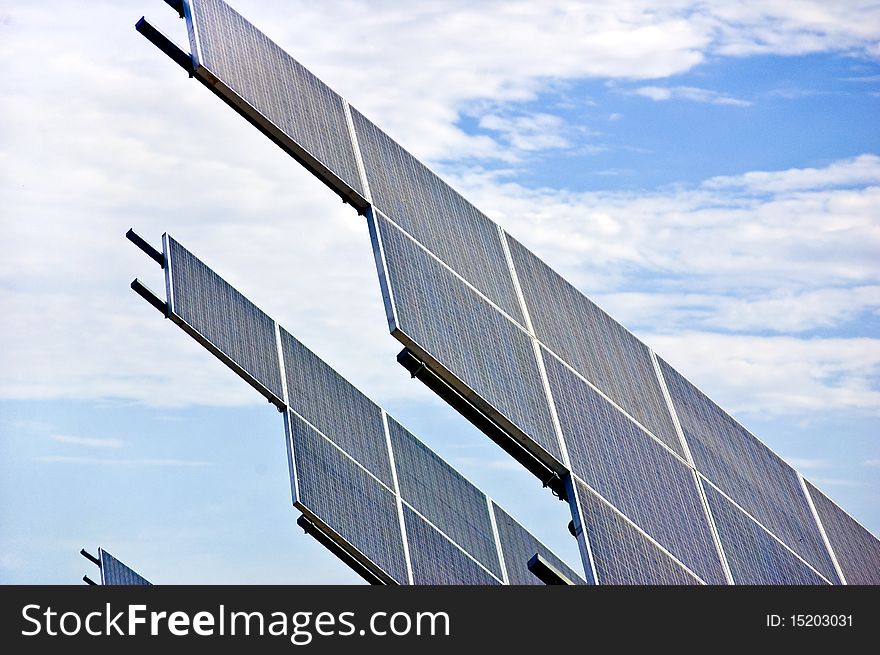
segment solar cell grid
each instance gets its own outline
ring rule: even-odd
[[[694,585],[700,582],[620,516],[579,481],[575,479],[574,484],[577,488],[578,503],[583,521],[583,534],[589,542],[596,570],[597,584],[618,585]],[[581,540],[582,559],[587,562],[586,545]]]
[[[380,238],[387,265],[388,283],[399,322],[395,332],[408,346],[412,344],[434,357],[488,406],[493,408],[558,461],[561,457],[558,441],[551,421],[548,403],[538,369],[531,337],[483,300],[397,228],[377,213],[373,218],[373,238]],[[389,321],[394,319],[388,307]]]
[[[151,583],[119,560],[114,557],[103,549],[99,549],[99,556],[101,571],[101,580],[103,585],[149,586]]]
[[[374,207],[386,215],[522,325],[523,321],[497,225],[356,110],[352,109],[352,118],[361,152]]]
[[[414,512],[411,508],[404,506],[404,516],[411,557],[414,584],[419,585],[496,585],[502,582],[480,566],[447,538]]]
[[[289,407],[319,430],[388,486],[392,486],[391,468],[387,447],[381,409],[328,365],[282,328],[280,332],[282,353],[284,358]]]
[[[735,584],[764,585],[809,585],[828,584],[823,579],[770,535],[759,525],[710,485],[705,485],[706,495]]]
[[[250,378],[270,393],[280,403],[284,403],[274,321],[218,275],[171,237],[166,235],[167,274],[170,278],[172,318],[179,317],[222,356],[227,358]]]
[[[544,358],[548,377],[571,464],[572,471],[708,583],[724,584],[726,580],[691,468],[673,455],[581,380],[556,358],[544,352]]]
[[[507,236],[512,259],[536,336],[545,345],[680,455],[684,454],[663,396],[648,348],[640,341],[516,240]]]
[[[827,537],[848,585],[880,585],[880,541],[857,521],[847,514],[811,483],[805,482]]]
[[[288,412],[287,428],[290,441],[296,480],[294,504],[302,511],[319,520],[344,539],[399,584],[408,584],[402,533],[395,494],[368,473],[292,412]]]
[[[731,497],[737,503],[831,581],[838,579],[796,472],[792,468],[665,362],[658,360],[697,470]]]
[[[215,78],[232,92],[219,88],[220,93],[231,97],[237,108],[252,116],[256,113],[265,120],[273,134],[276,129],[285,143],[293,148],[293,153],[316,174],[336,189],[341,184],[362,197],[363,192],[348,124],[345,114],[344,100],[292,57],[221,0],[190,0],[191,46],[200,68],[195,73],[201,77],[208,71],[207,83],[213,87]]]

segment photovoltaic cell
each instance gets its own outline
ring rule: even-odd
[[[497,585],[501,582],[471,559],[440,532],[435,529],[410,508],[404,504],[404,516],[413,574],[413,583],[417,585]]]
[[[167,237],[167,245],[172,292],[171,307],[173,314],[184,321],[199,338],[222,359],[240,369],[251,382],[255,381],[281,402],[283,396],[274,321],[171,237]]]
[[[530,337],[482,299],[398,229],[377,213],[370,227],[376,250],[376,226],[380,235],[387,265],[388,282],[398,320],[394,333],[407,345],[409,340],[433,357],[474,393],[527,435],[549,454],[561,461],[559,446],[550,418],[548,402],[542,384]],[[391,308],[387,308],[389,316],[393,321]]]
[[[296,479],[296,492],[294,503],[301,511],[316,518],[358,550],[400,584],[407,584],[408,580],[401,527],[394,493],[383,485],[293,413],[289,412],[287,424]]]
[[[838,581],[831,559],[824,545],[796,472],[792,468],[665,362],[660,360],[661,369],[697,470],[831,581]]]
[[[281,329],[281,344],[285,367],[289,407],[330,439],[388,486],[393,486],[390,464],[381,409],[285,330]]]
[[[571,464],[572,471],[709,584],[725,584],[726,580],[691,467],[679,460],[585,383],[555,357],[544,352],[546,370]]]
[[[145,579],[129,567],[102,549],[99,549],[99,556],[101,571],[101,579],[103,585],[148,586],[152,584]]]
[[[821,522],[847,583],[851,585],[880,585],[880,542],[877,538],[841,509],[808,481],[806,484]]]
[[[589,542],[596,570],[597,583],[609,585],[692,585],[699,584],[698,580],[647,539],[579,481],[575,479],[581,512],[584,521],[583,530]],[[583,543],[580,550],[585,550]]]
[[[174,239],[168,236],[169,267],[172,289],[171,310],[204,340],[208,342],[222,359],[227,359],[280,400],[282,396],[278,351],[275,341],[275,322]]]
[[[683,456],[683,450],[676,433],[654,368],[649,349],[645,345],[516,240],[507,236],[509,248],[536,336],[549,348],[677,453]]]
[[[486,495],[394,420],[389,417],[388,423],[401,497],[414,508],[498,577],[503,577],[491,524]]]
[[[311,171],[335,187],[339,185],[327,179],[327,172],[363,197],[353,145],[345,114],[343,99],[246,20],[220,0],[189,0],[193,54],[201,68],[195,73],[204,78],[204,71],[210,72],[209,85],[215,78],[231,91],[234,104],[241,110],[241,99],[251,107],[243,107],[246,114],[258,113],[275,137],[280,136]],[[228,97],[229,92],[219,87],[219,92]]]
[[[374,207],[392,220],[520,323],[523,321],[497,225],[482,213],[356,110],[352,109],[352,117],[363,160]]]
[[[704,484],[707,498],[735,584],[760,585],[813,585],[828,584],[823,579],[776,540],[770,534],[710,485]]]
[[[536,553],[541,555],[576,584],[585,584],[583,578],[554,554],[535,537],[497,505],[493,501],[492,505],[494,513],[508,578],[508,585],[539,585],[543,584],[527,567],[528,562]]]

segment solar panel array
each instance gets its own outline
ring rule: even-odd
[[[102,585],[148,586],[152,584],[132,569],[101,548],[99,548],[99,554],[98,558],[100,562],[101,580]]]
[[[410,352],[476,409],[568,482],[573,520],[580,530],[581,555],[589,577],[599,582],[736,582],[753,579],[768,582],[842,582],[837,570],[854,569],[846,581],[868,581],[880,566],[876,538],[819,498],[811,498],[796,472],[635,337],[358,112],[219,0],[190,0],[186,3],[196,76],[367,215],[390,331]],[[259,358],[244,363],[258,373]]]
[[[541,584],[527,569],[527,562],[536,552],[563,569],[571,580],[583,581],[543,544],[506,514],[468,480],[169,235],[164,235],[166,282],[169,293],[169,315],[174,322],[263,393],[267,391],[266,380],[273,381],[270,397],[283,409],[294,505],[340,548],[383,582],[401,584],[502,584],[510,580],[517,584]],[[255,363],[275,366],[272,375]],[[497,517],[504,516],[503,530],[496,527]]]

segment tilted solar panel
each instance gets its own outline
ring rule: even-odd
[[[364,557],[363,564],[378,566],[382,574],[399,584],[407,584],[406,558],[395,493],[370,474],[352,458],[293,413],[288,411],[286,425],[291,447],[294,476],[294,505],[312,519],[319,522],[343,538]]]
[[[410,544],[413,576],[413,585],[437,585],[446,584],[469,585],[494,585],[501,584],[501,580],[493,575],[464,550],[435,528],[408,506],[404,506],[403,510],[408,540]]]
[[[101,576],[101,584],[108,585],[148,586],[152,584],[129,567],[101,548],[99,548],[99,556]]]
[[[169,313],[178,325],[263,393],[263,385],[254,381],[274,379],[270,373],[254,365],[274,362],[277,396],[273,397],[284,413],[294,505],[302,512],[313,535],[372,580],[392,584],[499,584],[508,578],[488,497],[284,329],[245,298],[169,235],[164,236]],[[530,537],[536,549],[524,561],[512,560],[518,575],[536,551],[563,567],[559,559],[518,524],[509,529]],[[222,316],[233,315],[235,331],[222,324]],[[179,309],[188,320],[183,320],[174,312]],[[162,300],[154,299],[151,304],[163,306]]]
[[[838,578],[800,483],[797,472],[665,362],[660,360],[661,369],[697,470],[716,485],[827,578],[836,582]]]
[[[355,151],[352,143],[345,101],[287,53],[221,0],[188,0],[185,4],[195,76],[342,196],[361,209],[365,207]]]
[[[581,481],[574,479],[571,502],[577,503],[584,522],[579,531],[579,540],[583,558],[592,560],[596,575],[596,584],[617,585],[695,585],[701,582],[640,532],[609,505],[588,489]]]
[[[854,585],[880,585],[880,542],[865,528],[845,512],[812,484],[805,482],[824,530],[847,584]]]
[[[796,473],[667,365],[657,360],[648,348],[458,194],[358,112],[218,0],[186,1],[196,76],[367,216],[391,331],[418,361],[415,368],[424,367],[456,393],[438,392],[482,427],[500,443],[514,442],[542,464],[529,469],[543,477],[542,466],[558,477],[551,486],[570,471],[569,452],[581,457],[576,443],[569,449],[556,424],[556,415],[568,412],[555,404],[538,343],[569,365],[612,402],[615,410],[626,414],[680,457],[682,462],[697,469],[830,580],[837,581],[835,567]],[[659,541],[704,544],[706,536],[689,530],[700,522],[685,521],[677,537],[662,534],[664,522],[643,528]],[[691,553],[694,567],[710,562],[698,553]],[[572,502],[575,522],[581,522],[580,505]],[[719,530],[703,507],[713,533]],[[649,514],[648,505],[629,511]]]
[[[527,565],[530,559],[536,554],[541,555],[560,571],[576,584],[585,584],[582,576],[571,568],[555,555],[543,544],[497,505],[492,501],[492,507],[494,514],[509,585],[537,585],[542,584],[536,576],[530,572]]]
[[[713,487],[706,484],[706,494],[735,583],[751,585],[806,585],[829,584],[824,579],[751,518],[741,511]]]
[[[374,246],[387,264],[388,307],[390,320],[396,321],[393,330],[404,343],[424,356],[433,357],[470,393],[471,400],[481,406],[543,449],[542,457],[547,460],[561,462],[560,447],[553,426],[547,397],[542,383],[531,336],[496,310],[408,236],[377,212],[369,218]]]
[[[284,361],[291,364],[284,367],[287,385],[288,403],[298,414],[352,457],[387,486],[393,487],[392,474],[383,421],[382,409],[344,379],[333,369],[282,328],[280,332],[281,345]]]
[[[275,329],[275,322],[240,293],[167,234],[163,239],[165,255],[166,287],[168,295],[169,317],[264,395],[277,405],[283,404],[283,394]]]
[[[398,225],[521,324],[523,319],[497,225],[356,110],[352,109],[352,116],[370,190],[372,206]]]
[[[545,353],[546,368],[573,472],[709,584],[726,584],[724,571],[701,500],[692,469],[639,427],[579,378],[558,359]]]

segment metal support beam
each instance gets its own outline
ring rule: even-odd
[[[166,4],[176,11],[181,19],[185,17],[183,0],[165,0]]]
[[[102,565],[99,559],[92,555],[84,549],[81,549],[80,554],[87,559],[99,567]]]
[[[410,372],[411,376],[421,381],[510,455],[534,475],[540,479],[545,487],[549,487],[554,494],[562,500],[567,499],[564,485],[558,474],[539,460],[494,421],[471,403],[430,369],[424,362],[408,349],[404,348],[397,356],[397,361]]]
[[[142,17],[135,25],[136,30],[154,45],[182,68],[192,77],[194,70],[191,55],[185,52]]]
[[[551,563],[537,553],[527,562],[528,569],[546,585],[575,585],[570,579]]]
[[[146,286],[143,282],[136,278],[130,285],[133,290],[151,305],[154,307],[165,316],[168,316],[168,304]]]
[[[134,244],[152,259],[158,263],[164,270],[165,264],[165,258],[162,252],[157,249],[150,244],[142,237],[136,233],[133,229],[129,229],[126,233],[126,238]]]
[[[303,515],[297,519],[297,524],[308,534],[314,538],[355,572],[372,585],[384,585],[385,583],[362,564],[343,549],[317,526],[305,516]]]

